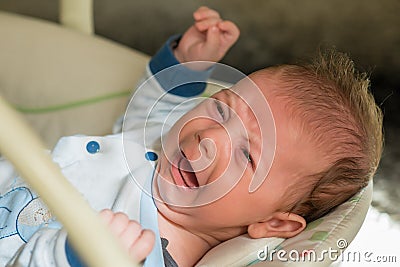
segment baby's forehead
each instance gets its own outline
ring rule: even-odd
[[[241,80],[237,83],[231,87],[231,91],[235,94],[252,109],[253,109],[255,113],[260,112],[265,112],[271,108],[269,103],[273,98],[271,91],[272,87],[276,87],[277,81],[272,76],[256,74],[253,74]]]

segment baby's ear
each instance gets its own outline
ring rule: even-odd
[[[301,232],[305,228],[306,224],[305,219],[301,216],[293,213],[281,212],[276,212],[268,219],[264,221],[260,222],[254,223],[248,226],[248,232],[249,236],[253,238],[274,237],[289,238],[294,236]]]

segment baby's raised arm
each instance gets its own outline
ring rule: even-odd
[[[131,131],[137,129],[142,130],[145,123],[147,128],[151,125],[156,127],[165,125],[165,118],[169,117],[169,122],[172,126],[174,121],[196,105],[196,101],[183,101],[181,97],[190,98],[197,97],[203,93],[206,87],[206,82],[212,72],[211,64],[194,64],[182,66],[177,66],[181,63],[193,61],[208,61],[217,62],[222,58],[239,37],[239,29],[233,22],[222,19],[217,11],[205,7],[201,7],[193,13],[195,22],[181,37],[172,36],[150,60],[146,78],[142,80],[132,99],[129,107],[124,120],[124,131]],[[122,119],[114,126],[114,132],[122,131]],[[153,76],[156,79],[148,79]]]
[[[237,26],[232,22],[221,18],[218,12],[207,7],[201,7],[193,13],[193,15],[195,22],[184,34],[179,42],[178,46],[174,49],[174,54],[178,61],[182,63],[192,61],[210,61],[217,62],[222,59],[231,46],[236,42],[239,36],[240,32]]]

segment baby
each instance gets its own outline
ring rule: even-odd
[[[154,191],[160,228],[160,235],[171,242],[167,249],[179,266],[192,266],[211,248],[227,240],[245,233],[254,238],[269,237],[293,237],[302,231],[307,223],[320,217],[352,196],[369,182],[377,168],[382,148],[382,120],[380,111],[368,90],[369,82],[366,76],[355,72],[353,62],[345,55],[331,51],[318,57],[311,65],[285,65],[267,68],[251,74],[229,89],[220,91],[185,114],[171,128],[164,143],[156,171],[157,181]],[[221,19],[216,11],[203,7],[194,13],[195,23],[172,48],[176,58],[180,63],[198,60],[219,61],[228,49],[238,39],[239,31],[233,23]],[[149,252],[148,244],[154,242],[151,236],[141,235],[134,244],[136,250]],[[214,186],[222,186],[224,192],[202,189],[221,180],[227,181]],[[167,185],[174,184],[187,190],[175,190]],[[108,221],[114,216],[107,212]],[[142,245],[147,249],[138,249]],[[138,258],[143,259],[146,253]]]
[[[369,182],[377,168],[382,150],[382,120],[380,111],[368,90],[369,82],[365,75],[355,72],[352,61],[343,54],[332,52],[319,56],[312,64],[275,66],[257,71],[242,79],[230,88],[222,90],[199,103],[191,99],[204,91],[206,80],[219,61],[239,37],[239,31],[235,24],[221,19],[217,11],[201,6],[194,14],[195,23],[180,37],[172,37],[149,63],[148,78],[136,91],[122,124],[116,126],[123,133],[104,137],[71,137],[62,139],[53,152],[53,158],[63,168],[63,172],[97,210],[105,209],[99,213],[134,259],[145,262],[146,266],[159,266],[163,260],[166,266],[194,266],[209,249],[225,241],[246,233],[252,238],[271,237],[291,238],[301,232],[307,223],[320,217],[352,196]],[[0,210],[0,261],[12,264],[45,266],[43,257],[49,257],[48,266],[81,266],[66,237],[55,221],[45,219],[46,227],[16,231],[6,228],[12,223],[23,229],[20,216],[29,204],[38,198],[9,170],[4,177],[11,177],[0,182],[0,195],[7,204],[21,202],[22,211],[13,218],[11,209]],[[145,154],[152,167],[142,168],[137,154]],[[141,189],[140,203],[146,203],[146,198],[151,192],[150,206],[140,204],[140,212],[134,206]],[[140,136],[145,145],[140,147],[132,141]],[[84,156],[79,151],[84,143],[89,154]],[[0,162],[0,169],[11,170],[5,162]],[[163,257],[152,256],[156,250],[160,250]],[[12,244],[5,253],[6,239]],[[111,158],[99,153],[114,153]],[[28,200],[22,201],[22,191]],[[123,163],[126,159],[129,171]],[[145,216],[154,216],[146,221]]]

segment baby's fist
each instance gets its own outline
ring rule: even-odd
[[[179,62],[200,61],[210,61],[217,62],[222,59],[231,46],[236,42],[239,36],[240,32],[237,26],[232,21],[222,20],[218,12],[207,7],[201,7],[192,14],[196,22],[183,35],[174,53]]]
[[[134,260],[139,262],[145,259],[150,253],[154,245],[155,239],[154,233],[150,230],[142,229],[139,223],[133,220],[130,220],[127,215],[121,212],[114,213],[114,212],[108,209],[100,211],[100,215],[105,222],[108,226],[111,231],[120,241],[123,246],[127,250],[129,254]]]

